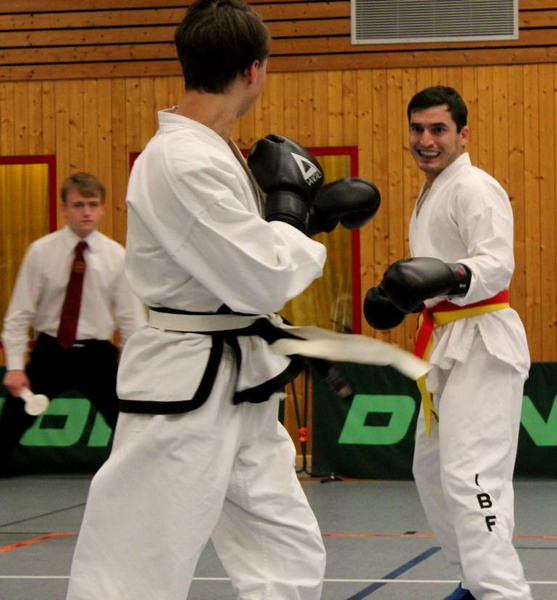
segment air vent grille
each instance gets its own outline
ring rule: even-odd
[[[351,0],[352,26],[352,44],[431,42],[518,39],[518,0]]]

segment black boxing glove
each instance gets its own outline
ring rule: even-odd
[[[323,183],[323,171],[318,161],[304,148],[291,139],[275,134],[271,134],[256,142],[249,152],[247,159],[248,165],[259,186],[267,195],[264,218],[268,221],[283,221],[306,233],[307,229],[310,209],[319,190]]]
[[[364,316],[368,324],[374,328],[380,330],[386,330],[391,329],[399,325],[404,319],[406,314],[397,308],[387,297],[381,285],[369,289],[364,299],[363,308]]]
[[[425,300],[439,296],[465,296],[470,286],[471,278],[471,272],[467,266],[457,263],[446,263],[436,258],[429,257],[406,258],[394,263],[386,270],[381,285],[387,298],[399,309],[405,313],[413,312]]]
[[[381,199],[379,191],[374,183],[359,177],[345,177],[327,184],[321,188],[310,211],[308,230],[308,235],[312,236],[318,233],[332,231],[339,223],[347,229],[358,229],[371,220],[380,207]]]

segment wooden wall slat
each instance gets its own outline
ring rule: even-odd
[[[103,183],[108,186],[106,201],[106,212],[102,222],[103,226],[108,234],[112,236],[114,231],[114,216],[116,212],[115,207],[117,204],[113,195],[111,183],[113,178],[113,159],[111,150],[112,138],[112,114],[113,106],[112,89],[110,80],[104,79],[97,80],[96,95],[96,102],[98,113],[98,119],[94,120],[90,125],[92,130],[96,130],[97,164],[97,169],[96,173],[102,174]],[[90,168],[89,163],[85,163],[84,168]]]
[[[32,10],[25,14],[20,13],[10,14],[11,11],[0,11],[0,30],[13,30],[66,29],[70,30],[86,27],[123,27],[143,25],[150,26],[161,24],[177,24],[184,17],[188,3],[180,3],[180,8],[158,8],[155,1],[150,2],[147,10],[135,10],[136,6],[130,1],[127,8],[110,7],[110,10],[76,10],[74,1],[72,9],[53,12],[41,10]],[[323,1],[317,0],[305,2],[293,1],[283,1],[279,3],[266,2],[258,4],[250,2],[272,29],[274,22],[294,21],[302,24],[304,20],[313,20],[348,19],[350,15],[350,5],[348,1]],[[84,4],[80,1],[80,8]]]
[[[299,127],[297,101],[299,93],[299,77],[294,73],[287,73],[284,77],[284,131],[286,136],[295,139],[299,139]]]
[[[357,115],[357,73],[353,71],[343,71],[342,76],[342,96],[343,102],[342,109],[343,133],[345,141],[344,143],[351,146],[357,144],[359,133],[359,129]]]
[[[492,82],[493,88],[492,115],[493,126],[491,134],[492,138],[491,143],[493,147],[493,174],[505,189],[509,190],[509,146],[510,148],[508,122],[509,124],[509,111],[508,104],[509,100],[508,79],[508,70],[505,66],[493,70],[493,77]]]
[[[525,170],[524,174],[526,198],[525,206],[526,264],[526,327],[532,331],[540,330],[541,324],[541,246],[538,239],[541,214],[539,176],[539,144],[538,137],[530,134],[525,137]],[[525,132],[539,132],[539,119],[538,108],[539,104],[538,71],[538,65],[529,66],[524,69],[524,112]],[[536,355],[541,355],[542,344],[541,340],[542,336],[537,336],[529,340],[531,351]]]
[[[514,214],[515,262],[515,270],[511,287],[511,300],[513,305],[524,318],[526,314],[526,267],[527,263],[526,250],[526,225],[525,206],[526,202],[524,173],[525,169],[525,145],[524,98],[524,68],[520,67],[508,68],[509,92],[509,123],[508,127],[509,143],[509,186],[508,190]]]
[[[84,115],[83,128],[83,147],[84,151],[83,158],[83,164],[91,165],[90,168],[94,174],[100,171],[98,162],[99,154],[99,149],[97,143],[97,125],[87,118],[87,115],[94,114],[99,115],[100,120],[100,111],[98,105],[98,94],[97,92],[98,84],[97,80],[92,80],[89,85],[85,85],[82,92],[83,100],[83,111]],[[109,212],[111,212],[111,206],[109,206]]]
[[[29,135],[28,154],[34,155],[39,154],[44,145],[43,134],[43,113],[42,90],[42,82],[28,82],[27,87],[28,119]]]
[[[82,80],[69,81],[69,133],[70,155],[70,171],[76,171],[80,169],[80,165],[85,164],[85,157],[84,138],[83,134],[85,117],[83,103],[85,82]]]
[[[76,4],[75,0],[18,0],[16,3],[11,0],[0,0],[0,13],[26,13],[43,12],[76,11]],[[122,9],[126,10],[132,7],[150,7],[162,3],[157,0],[79,0],[79,8],[83,10],[117,10]],[[186,6],[192,3],[178,0],[164,0],[163,4],[166,6]]]
[[[483,101],[477,106],[478,123],[476,127],[477,137],[478,159],[485,167],[489,172],[493,172],[493,153],[494,149],[493,138],[493,83],[492,78],[494,70],[487,67],[478,67],[477,71],[478,75],[478,95]]]
[[[35,152],[38,154],[52,155],[56,153],[56,109],[55,84],[51,81],[42,81],[42,105],[43,109],[42,134],[42,141],[43,145],[41,151]]]
[[[32,64],[36,65],[50,63],[89,63],[106,61],[110,62],[136,60],[148,60],[153,58],[172,59],[176,61],[174,49],[170,42],[145,45],[140,44],[89,46],[53,47],[44,47],[39,50],[31,48],[0,49],[0,62],[11,64]]]
[[[386,142],[385,129],[387,125],[389,108],[387,102],[387,70],[374,70],[372,74],[371,87],[371,135],[368,140],[360,139],[359,146],[370,145],[371,151],[371,159],[375,174],[373,179],[378,187],[382,194],[382,206],[375,218],[372,229],[374,236],[374,262],[368,272],[367,280],[362,277],[362,289],[367,289],[378,282],[391,261],[390,245],[391,241],[390,229],[391,225],[390,219],[393,212],[393,206],[396,210],[396,199],[392,201],[388,194],[388,146]],[[376,334],[381,340],[399,342],[400,338],[400,329]],[[360,173],[365,176],[366,170],[360,161]],[[362,256],[362,263],[368,262],[366,257]]]
[[[175,26],[183,17],[186,11],[182,9],[153,8],[148,10],[124,10],[98,11],[86,12],[82,11],[50,12],[31,11],[27,13],[11,14],[0,12],[0,29],[3,33],[12,32],[28,33],[31,39],[41,30],[62,30],[67,30],[68,34],[73,34],[81,29],[94,28],[129,27],[167,25]]]
[[[557,304],[555,300],[557,293],[555,271],[554,266],[556,262],[556,239],[555,218],[551,218],[556,214],[555,181],[555,176],[550,173],[554,170],[556,153],[554,144],[548,144],[546,140],[554,140],[556,135],[554,102],[555,98],[554,65],[540,65],[538,69],[538,78],[539,96],[538,111],[540,127],[544,129],[539,138],[539,162],[538,173],[540,188],[540,217],[539,230],[540,254],[540,299],[541,321],[545,330],[541,340],[541,355],[555,355],[557,350],[557,337],[556,333],[557,317]]]
[[[519,6],[520,10],[534,10],[553,9],[557,8],[557,0],[519,0]]]
[[[256,103],[256,105],[253,109],[254,123],[254,127],[255,131],[269,131],[270,117],[269,105],[268,100],[265,103],[261,102]]]
[[[29,153],[28,135],[29,131],[29,113],[27,100],[28,100],[28,85],[20,85],[15,88],[13,120],[14,118],[14,153],[18,155],[25,155]]]
[[[455,42],[408,44],[382,44],[352,45],[349,36],[325,36],[301,38],[274,38],[272,45],[272,56],[295,54],[301,56],[315,54],[333,54],[340,53],[353,55],[364,54],[381,54],[387,52],[407,53],[412,52],[422,52],[434,50],[443,58],[445,52],[458,50],[464,56],[475,51],[502,50],[512,51],[523,47],[554,46],[557,41],[557,37],[554,31],[542,29],[522,31],[519,40],[468,42]],[[443,60],[438,64],[444,64]]]
[[[128,27],[93,29],[89,28],[71,29],[53,29],[34,31],[0,31],[0,48],[26,50],[28,54],[35,54],[35,60],[44,58],[40,55],[45,48],[56,46],[60,47],[58,52],[67,53],[68,47],[81,46],[113,45],[134,44],[151,44],[155,42],[170,43],[176,28],[175,24],[168,26]],[[0,54],[0,60],[7,62],[18,60],[18,55],[11,50],[5,54]]]
[[[113,226],[112,237],[121,243],[125,243],[126,235],[126,222],[125,199],[126,189],[129,172],[129,152],[137,150],[137,148],[130,149],[128,133],[131,139],[136,130],[132,126],[132,132],[128,132],[126,126],[126,107],[128,103],[127,94],[128,85],[126,79],[114,79],[112,83],[112,139],[111,150],[113,173],[111,194],[114,207],[113,214]]]
[[[70,126],[69,105],[70,87],[71,81],[63,81],[56,82],[55,89],[55,149],[57,164],[63,168],[57,168],[57,180],[56,189],[60,189],[62,181],[72,172],[71,149],[69,142],[70,134],[69,135]],[[87,170],[81,168],[80,166],[80,170]]]
[[[554,28],[557,24],[557,10],[538,10],[536,11],[522,11],[519,16],[519,29],[538,28]],[[549,8],[548,6],[543,8]]]
[[[16,4],[10,0],[0,0],[0,13],[10,13],[59,12],[96,10],[100,11],[129,10],[140,8],[146,9],[158,6],[170,7],[174,6],[186,9],[192,1],[184,0],[121,0],[117,1],[109,0],[79,0],[79,10],[76,6],[75,0],[19,0]],[[289,4],[296,5],[300,4],[302,0],[246,0],[260,12],[268,5],[287,8]],[[313,0],[314,4],[345,5],[347,0],[328,0],[324,3],[320,0]],[[528,2],[533,0],[520,0]]]
[[[314,95],[318,101],[313,104],[313,146],[330,146],[335,145],[330,141],[329,134],[329,123],[331,119],[331,110],[329,106],[330,94],[335,92],[330,91],[329,80],[329,74],[322,72],[312,72],[312,90]]]
[[[286,87],[284,82],[285,76],[280,74],[267,78],[266,94],[263,96],[268,98],[269,121],[268,132],[273,133],[287,132],[285,125],[286,100],[284,95],[284,91]]]
[[[410,152],[408,136],[408,122],[406,114],[406,109],[409,101],[418,89],[417,78],[418,80],[417,70],[403,69],[401,73],[401,94],[398,108],[401,120],[400,145],[402,149],[401,164],[401,173],[402,185],[400,193],[401,214],[404,225],[402,252],[403,257],[410,256],[408,228],[415,201],[419,194],[422,182]],[[403,336],[401,345],[406,348],[412,348],[417,325],[417,319],[416,315],[410,315],[403,325]]]
[[[356,79],[357,109],[357,117],[358,127],[360,131],[366,132],[368,143],[358,145],[359,164],[374,166],[367,171],[367,176],[375,181],[378,185],[382,183],[378,178],[373,158],[372,132],[373,124],[372,83],[372,71],[362,71],[357,73]],[[362,286],[362,302],[368,288],[376,281],[375,268],[377,261],[375,253],[375,241],[381,216],[385,211],[381,209],[373,222],[360,229],[360,258],[366,257],[360,263],[361,280],[366,283]],[[385,199],[382,193],[382,201],[384,206]]]

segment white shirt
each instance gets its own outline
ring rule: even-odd
[[[33,242],[28,248],[18,274],[11,300],[5,318],[2,336],[8,370],[23,369],[30,327],[36,332],[56,336],[76,245],[81,239],[66,226]],[[92,339],[107,340],[111,338],[117,325],[123,345],[131,334],[145,323],[145,310],[131,289],[126,279],[124,269],[124,247],[96,230],[84,239],[89,246],[84,253],[86,264],[82,299],[76,339]]]
[[[280,310],[286,302],[301,292],[316,278],[321,276],[326,254],[324,246],[287,224],[280,222],[266,222],[261,216],[259,195],[234,149],[212,130],[198,122],[169,111],[160,111],[159,130],[135,162],[129,181],[127,197],[128,212],[127,271],[133,289],[147,306],[213,313],[224,304],[234,311],[253,314],[267,314]],[[165,332],[147,327],[132,337],[124,351],[120,365],[118,391],[120,398],[134,400],[186,400],[193,396],[205,367],[211,343],[210,336]],[[272,355],[263,340],[255,337],[239,337],[244,362],[237,390],[250,388],[273,377],[284,370],[289,361],[286,357]]]
[[[513,240],[513,214],[508,196],[499,183],[484,171],[472,165],[468,153],[464,153],[437,176],[419,208],[415,208],[410,223],[410,246],[412,257],[434,257],[449,263],[460,263],[468,266],[472,273],[471,284],[466,296],[450,298],[451,303],[465,305],[490,298],[509,287],[514,269]],[[476,330],[480,333],[489,353],[512,365],[526,377],[528,373],[530,361],[524,328],[517,313],[512,308],[460,320],[435,329],[435,345],[429,362],[442,368],[448,368],[453,360],[465,360]],[[437,298],[425,302],[429,307],[447,298]]]

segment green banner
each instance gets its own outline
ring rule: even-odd
[[[36,473],[91,473],[96,471],[108,456],[112,439],[112,431],[89,401],[76,392],[69,392],[51,400],[47,411],[39,416],[31,428],[25,432],[13,454],[11,462],[15,474]],[[4,405],[4,388],[0,400],[0,409]],[[0,366],[0,377],[3,377],[4,368]]]
[[[338,476],[378,479],[412,479],[411,469],[415,431],[419,405],[419,393],[415,383],[391,368],[342,363],[341,366],[352,383],[356,394],[350,403],[341,402],[317,374],[313,379],[313,430],[312,471],[315,476],[330,476],[332,472]],[[518,453],[515,474],[520,476],[541,477],[557,477],[557,363],[533,363],[525,388]]]
[[[51,400],[47,411],[37,419],[31,428],[25,432],[14,452],[11,463],[15,474],[56,473],[94,473],[108,457],[114,432],[106,425],[103,418],[89,401],[77,392],[68,392]],[[5,399],[5,389],[0,384],[0,411]],[[280,402],[279,417],[282,421],[284,417],[284,403]],[[0,381],[4,378],[5,368],[0,366]]]
[[[374,367],[342,362],[342,367],[357,393],[351,403],[343,402],[333,395],[319,376],[313,377],[313,429],[312,472],[318,476],[328,476],[332,473],[347,477],[381,479],[410,479],[415,430],[419,404],[419,394],[415,383],[389,367]],[[24,435],[14,453],[13,462],[18,473],[93,473],[108,457],[113,433],[90,402],[78,394],[70,392],[52,400],[48,409]],[[534,363],[525,387],[516,471],[516,475],[535,477],[557,477],[557,363]],[[4,373],[4,368],[0,367],[0,378]],[[5,399],[0,396],[0,408]]]

